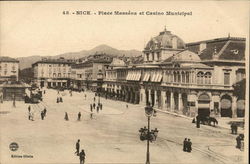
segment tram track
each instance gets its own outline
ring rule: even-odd
[[[207,150],[205,150],[195,146],[192,146],[192,148],[193,150],[209,157],[209,158],[213,158],[212,159],[221,163],[227,164],[228,163],[235,163],[235,162],[230,160],[226,157],[225,156],[214,152],[209,149],[209,147],[213,146],[215,145],[207,145],[206,148],[207,146]],[[162,137],[156,137],[159,139],[166,142],[169,142],[182,146],[183,144],[173,140],[164,138]]]

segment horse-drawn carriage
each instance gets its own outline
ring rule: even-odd
[[[216,124],[217,126],[218,124],[218,122],[216,118],[208,116],[200,116],[198,115],[195,120],[195,117],[192,122],[195,123],[196,121],[200,121],[198,122],[204,124],[202,125],[207,125],[212,126],[211,122],[212,123],[213,123],[214,128]]]

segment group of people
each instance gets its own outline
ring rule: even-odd
[[[77,121],[80,121],[81,119],[81,113],[80,111],[77,115]],[[65,117],[64,118],[67,122],[69,119],[69,117],[67,112],[65,112]]]
[[[84,164],[86,155],[84,150],[83,148],[80,153],[80,149],[80,139],[78,139],[76,143],[76,151],[75,153],[78,157],[79,155],[80,163],[80,164]]]
[[[183,142],[183,151],[186,152],[191,152],[192,150],[192,143],[190,139],[185,138]]]
[[[64,101],[63,100],[61,96],[59,96],[58,98],[57,96],[57,101],[55,102],[59,103]]]

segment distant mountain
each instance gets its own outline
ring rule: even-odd
[[[21,70],[25,68],[31,67],[32,64],[42,59],[43,58],[56,58],[63,57],[67,59],[73,59],[82,58],[87,56],[92,55],[96,53],[104,53],[109,55],[118,56],[123,56],[132,57],[139,56],[143,53],[141,51],[135,50],[120,50],[116,49],[104,44],[102,44],[90,50],[83,50],[79,52],[73,52],[65,53],[54,56],[36,56],[22,57],[16,58],[19,60],[20,64],[20,68]]]

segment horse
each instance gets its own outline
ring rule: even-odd
[[[215,124],[218,125],[218,122],[216,118],[212,117],[208,117],[208,123],[211,127],[211,122],[213,122],[213,126],[215,127]]]

